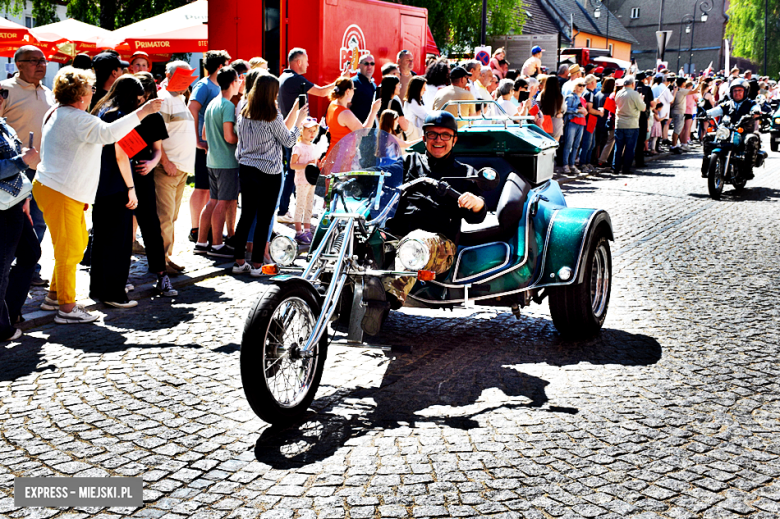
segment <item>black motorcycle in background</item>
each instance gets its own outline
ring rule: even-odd
[[[740,192],[745,186],[748,180],[754,179],[753,168],[762,166],[767,156],[766,152],[762,150],[760,136],[755,133],[756,121],[762,114],[761,107],[756,106],[751,109],[751,113],[744,116],[736,121],[732,121],[730,115],[723,116],[715,132],[707,134],[703,143],[704,155],[701,171],[702,177],[708,179],[708,188],[710,196],[715,200],[719,200],[725,183],[733,185],[736,192]],[[700,118],[711,120],[704,112]]]

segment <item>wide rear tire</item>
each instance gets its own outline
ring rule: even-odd
[[[253,306],[247,319],[242,339],[240,354],[241,377],[245,394],[252,409],[262,420],[275,425],[293,422],[304,414],[313,400],[320,383],[328,345],[326,332],[315,347],[313,357],[302,357],[299,350],[304,346],[313,329],[321,311],[318,299],[311,289],[301,284],[291,284],[270,287]]]
[[[722,158],[720,155],[713,153],[710,157],[709,163],[708,180],[708,188],[711,198],[715,200],[720,200],[725,181],[724,178],[725,173],[721,164]]]
[[[556,288],[550,292],[549,307],[554,325],[561,335],[569,339],[581,340],[591,338],[600,331],[606,318],[611,291],[612,269],[611,251],[608,238],[604,232],[598,231],[591,240],[583,266],[584,270],[584,278],[582,283]]]

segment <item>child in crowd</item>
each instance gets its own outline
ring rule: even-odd
[[[303,123],[303,128],[298,143],[292,148],[291,167],[295,172],[296,198],[296,206],[294,222],[296,232],[295,239],[299,243],[307,245],[312,242],[311,223],[311,217],[314,201],[314,194],[315,186],[310,184],[306,178],[305,173],[306,166],[318,164],[319,151],[312,141],[316,138],[319,126],[317,120],[308,116]]]
[[[653,122],[650,135],[650,145],[649,147],[651,155],[655,155],[659,152],[656,151],[656,145],[659,137],[663,136],[661,120],[662,122],[661,114],[664,104],[659,102],[653,110]]]

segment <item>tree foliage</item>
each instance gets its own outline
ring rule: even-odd
[[[743,57],[760,64],[760,70],[763,74],[764,66],[764,28],[765,0],[732,0],[728,11],[729,19],[726,29],[726,37],[732,38],[732,54],[738,57]],[[767,55],[767,74],[776,75],[780,69],[780,0],[768,0]]]
[[[438,47],[443,53],[449,51],[459,52],[471,50],[480,44],[481,26],[482,2],[478,0],[403,0],[403,4],[428,8],[428,22]],[[488,38],[493,35],[520,34],[525,20],[525,11],[522,0],[488,0],[488,17],[487,32]]]
[[[98,25],[108,30],[112,30],[145,19],[186,4],[188,0],[67,0],[67,16],[83,22]],[[8,12],[15,15],[21,14],[27,1],[32,3],[32,12],[38,26],[60,21],[56,15],[56,4],[50,0],[0,0],[0,9],[4,9]]]

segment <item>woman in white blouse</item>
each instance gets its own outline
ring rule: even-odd
[[[58,105],[46,113],[42,130],[41,159],[33,184],[33,193],[50,231],[54,248],[55,265],[49,292],[44,302],[48,307],[59,310],[54,322],[59,324],[86,323],[95,321],[99,316],[87,312],[84,307],[76,304],[76,270],[86,248],[88,237],[84,214],[87,205],[94,203],[99,181],[103,146],[117,142],[127,135],[147,116],[160,111],[162,99],[153,99],[126,116],[109,124],[86,112],[95,91],[93,72],[68,66],[61,69],[54,78],[53,93]]]
[[[406,137],[409,142],[422,137],[422,126],[429,111],[425,106],[422,100],[426,90],[426,79],[421,76],[415,76],[410,81],[408,86],[403,108],[408,122],[409,126],[406,132]]]

